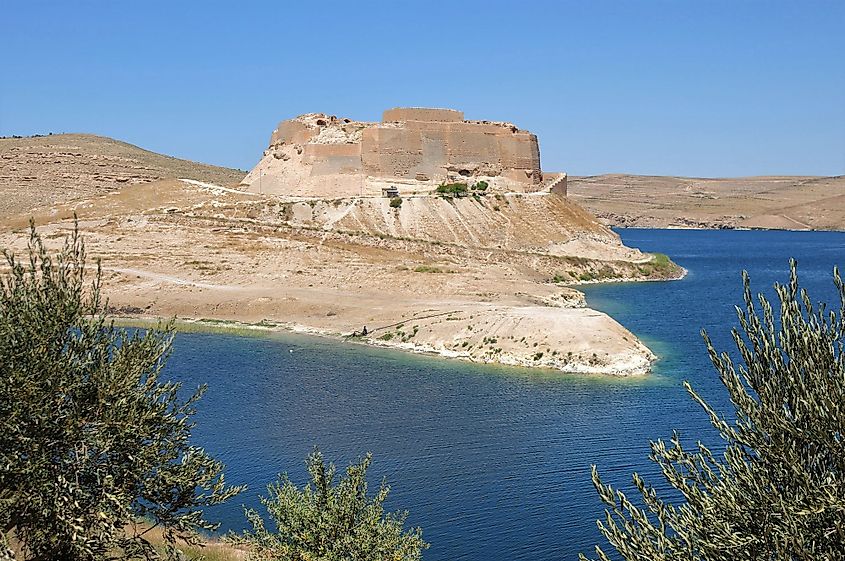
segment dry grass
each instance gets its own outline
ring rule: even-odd
[[[189,545],[183,542],[176,545],[188,560],[218,561],[245,561],[248,556],[248,551],[205,535],[200,546]],[[143,536],[160,552],[164,552],[166,545],[161,528],[150,528]],[[9,536],[10,546],[15,555],[16,559],[23,558],[20,545],[13,533]],[[141,528],[146,523],[141,523]]]
[[[242,561],[246,559],[249,553],[246,550],[221,541],[219,539],[207,536],[203,536],[201,546],[196,546],[185,543],[177,543],[177,547],[188,559],[193,560],[203,559],[207,561]],[[166,544],[161,529],[157,528],[152,528],[143,536],[160,551],[164,551]]]

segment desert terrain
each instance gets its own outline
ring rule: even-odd
[[[86,134],[62,134],[28,137],[0,138],[0,217],[10,216],[43,205],[76,200],[117,190],[128,185],[135,185],[169,177],[180,177],[226,184],[239,182],[245,173],[236,170],[197,163],[151,152],[130,144],[109,138]]]
[[[405,196],[397,209],[388,197],[293,199],[242,191],[241,172],[162,157],[113,140],[87,135],[55,135],[33,139],[0,139],[0,174],[5,197],[1,215],[0,245],[20,253],[25,247],[30,216],[46,240],[57,247],[73,228],[75,215],[90,257],[102,261],[105,291],[115,316],[145,320],[172,316],[210,326],[233,321],[242,326],[286,329],[347,337],[367,326],[369,335],[354,340],[477,361],[554,368],[570,372],[633,375],[646,373],[655,357],[634,335],[605,314],[586,308],[582,294],[570,286],[582,282],[676,278],[683,272],[663,256],[649,255],[623,245],[617,235],[567,198],[549,193],[483,193],[465,197]]]
[[[775,176],[716,179],[611,174],[585,177],[569,177],[569,196],[610,226],[656,228],[737,228],[803,230],[845,230],[845,176],[825,177]]]

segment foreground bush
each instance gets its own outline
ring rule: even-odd
[[[389,493],[389,488],[383,481],[375,496],[367,497],[366,473],[371,461],[370,455],[346,469],[346,476],[335,482],[336,471],[333,464],[326,465],[321,454],[316,451],[308,457],[307,466],[311,482],[300,490],[284,474],[279,481],[268,486],[268,496],[260,499],[273,522],[274,528],[270,529],[257,511],[248,508],[245,515],[253,530],[232,538],[234,542],[247,545],[252,552],[253,558],[292,561],[325,561],[344,560],[367,561],[409,561],[421,559],[421,551],[429,546],[422,540],[420,529],[403,530],[407,513],[384,514],[383,504]]]
[[[98,270],[90,286],[86,280],[84,247],[76,232],[66,240],[63,250],[51,257],[32,227],[28,255],[22,262],[6,252],[9,271],[0,278],[0,509],[0,536],[5,542],[12,536],[24,560],[92,560],[157,556],[142,533],[151,526],[161,529],[171,557],[177,557],[173,545],[178,538],[194,543],[197,530],[216,527],[203,519],[202,507],[220,503],[240,491],[225,485],[220,463],[189,443],[192,410],[203,389],[184,401],[178,397],[179,385],[158,379],[171,347],[171,329],[132,336],[105,321]]]
[[[734,410],[728,418],[719,414],[686,383],[686,390],[704,409],[724,443],[725,453],[714,454],[700,443],[693,449],[685,449],[676,433],[668,444],[662,441],[652,442],[650,458],[659,465],[666,480],[676,491],[671,500],[661,497],[635,473],[633,477],[643,508],[603,482],[593,466],[593,482],[607,507],[605,521],[598,524],[603,534],[624,560],[756,561],[767,560],[841,560],[845,554],[845,320],[845,287],[836,269],[833,276],[840,300],[839,314],[812,305],[806,291],[799,289],[794,260],[789,284],[775,286],[779,302],[777,313],[763,295],[754,300],[745,274],[744,309],[737,308],[741,328],[732,334],[743,363],[737,368],[727,354],[718,354],[704,333],[711,359],[730,398]],[[611,558],[597,546],[598,559],[605,561]]]

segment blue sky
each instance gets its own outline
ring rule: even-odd
[[[277,121],[307,112],[323,112],[363,120],[379,120],[382,110],[396,105],[463,108],[468,118],[508,120],[539,135],[543,168],[580,175],[619,172],[704,176],[779,174],[845,175],[845,2],[659,1],[501,2],[495,1],[355,2],[215,2],[43,1],[3,0],[0,4],[0,30],[4,50],[0,62],[0,135],[58,132],[90,132],[118,138],[158,152],[247,170],[258,160]]]

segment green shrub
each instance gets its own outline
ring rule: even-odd
[[[372,459],[369,454],[358,463],[348,466],[345,476],[336,481],[336,470],[333,464],[326,465],[321,454],[317,450],[306,460],[311,482],[300,489],[284,474],[279,481],[268,486],[268,496],[259,498],[273,522],[270,527],[255,509],[247,509],[245,514],[252,530],[230,538],[233,542],[246,544],[255,558],[300,561],[308,560],[413,561],[421,559],[422,551],[429,546],[422,540],[420,528],[404,529],[407,512],[385,513],[382,505],[389,495],[389,488],[383,480],[375,495],[369,497],[366,474]]]
[[[468,185],[465,183],[445,183],[438,186],[436,190],[437,193],[443,195],[449,195],[457,197],[465,196],[468,192]]]
[[[392,197],[389,204],[391,208],[397,208],[401,207],[403,201],[401,197]]]
[[[713,364],[730,398],[732,412],[718,412],[685,381],[686,392],[702,407],[722,441],[721,452],[716,454],[699,442],[689,449],[675,432],[669,442],[652,441],[650,459],[657,464],[672,492],[666,496],[634,473],[633,482],[639,496],[635,504],[624,493],[604,483],[593,465],[593,482],[602,501],[607,505],[606,516],[598,525],[605,537],[625,561],[648,559],[691,561],[813,560],[826,561],[840,560],[845,549],[845,421],[843,405],[845,396],[845,288],[836,268],[833,276],[841,306],[837,313],[812,305],[808,295],[799,286],[794,260],[788,285],[775,284],[778,301],[773,307],[762,295],[753,298],[748,277],[744,273],[744,306],[737,309],[740,327],[732,332],[741,362],[737,366],[727,353],[718,354],[707,334],[702,332]],[[597,546],[598,559],[605,561],[609,557]]]
[[[473,185],[473,189],[476,190],[481,191],[485,191],[488,187],[489,185],[487,181],[482,180],[477,182]]]
[[[447,272],[437,267],[425,265],[421,265],[414,268],[414,272],[423,273],[442,273]]]
[[[32,226],[27,257],[21,261],[4,251],[10,271],[3,274],[0,284],[0,495],[0,544],[12,533],[27,559],[68,559],[93,560],[154,556],[154,549],[135,522],[143,517],[162,530],[170,558],[176,558],[175,544],[178,539],[197,544],[197,530],[217,528],[203,519],[202,508],[221,503],[241,490],[224,485],[222,464],[189,443],[194,409],[205,387],[183,401],[178,383],[160,381],[160,375],[171,349],[172,326],[130,335],[107,320],[101,295],[99,266],[92,282],[86,276],[85,249],[76,229],[56,256],[50,255]]]

